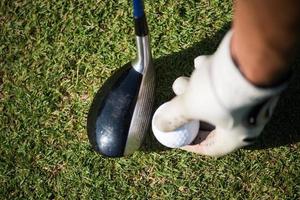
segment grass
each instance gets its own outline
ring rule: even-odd
[[[268,125],[257,145],[249,149],[243,149],[225,157],[217,159],[199,156],[179,150],[164,149],[156,142],[150,132],[142,149],[130,157],[115,159],[104,158],[91,150],[85,130],[86,116],[94,94],[113,71],[134,57],[135,49],[133,26],[131,15],[132,9],[129,1],[121,0],[117,1],[65,0],[50,1],[42,0],[3,0],[0,4],[0,193],[0,199],[230,199],[300,199],[300,169],[299,132],[300,128],[299,109],[300,92],[299,73],[295,74],[287,91],[283,94],[272,120]],[[189,75],[193,68],[193,59],[198,55],[212,53],[225,32],[229,28],[232,15],[232,1],[189,0],[185,1],[166,0],[152,1],[147,0],[146,6],[157,75],[156,107],[172,97],[171,84],[176,77],[184,74]]]

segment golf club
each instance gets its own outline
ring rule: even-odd
[[[146,18],[144,11],[144,5],[142,0],[133,0],[133,11],[135,27],[137,54],[135,60],[126,64],[114,73],[102,86],[95,96],[89,111],[87,121],[87,129],[89,140],[95,150],[103,155],[110,157],[120,157],[130,155],[140,147],[142,143],[149,126],[151,118],[152,106],[154,101],[155,73],[152,64],[152,57],[149,43],[148,28]]]

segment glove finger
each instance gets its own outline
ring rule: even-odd
[[[184,93],[185,92],[189,82],[189,77],[181,76],[182,77],[178,77],[174,82],[172,86],[172,88],[174,92],[176,95],[180,95]]]
[[[156,111],[152,120],[153,120],[153,124],[158,130],[166,132],[175,130],[177,128],[190,121],[186,114],[186,110],[184,104],[183,97],[181,96],[177,96],[170,101],[160,106]]]
[[[209,57],[211,56],[199,56],[194,59],[194,63],[195,69],[199,68],[199,67],[207,65],[208,61],[209,63]]]

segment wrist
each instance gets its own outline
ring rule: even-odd
[[[233,34],[230,45],[231,55],[234,62],[241,72],[246,79],[254,85],[261,87],[270,87],[274,86],[279,85],[284,82],[289,78],[290,74],[290,68],[289,68],[286,60],[285,60],[280,52],[265,45],[263,41],[258,41],[259,39],[255,41],[248,41],[242,36],[235,34]]]
[[[241,72],[232,58],[231,51],[232,31],[229,31],[225,36],[219,46],[217,50],[212,57],[211,64],[211,76],[216,95],[220,100],[224,106],[230,110],[248,105],[251,106],[261,102],[268,98],[279,94],[282,90],[286,88],[287,83],[280,84],[275,87],[259,87],[247,79]]]

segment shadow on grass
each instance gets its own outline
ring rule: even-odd
[[[246,148],[252,150],[259,149],[263,149],[295,144],[300,141],[300,107],[298,102],[300,102],[300,68],[297,67],[288,89],[283,93],[272,118],[265,128],[261,136],[255,144]],[[172,91],[172,84],[175,79],[180,76],[189,76],[193,70],[194,66],[193,59],[200,55],[205,55],[212,54],[216,49],[219,43],[225,34],[230,29],[230,24],[227,24],[222,28],[213,36],[195,44],[191,47],[186,49],[154,60],[154,65],[156,69],[157,86],[156,87],[156,100],[154,110],[164,102],[169,100],[174,97],[174,93]],[[148,134],[141,150],[147,152],[156,152],[168,150],[168,149],[159,144],[152,134]]]

